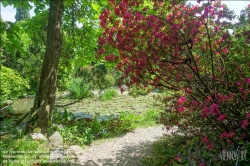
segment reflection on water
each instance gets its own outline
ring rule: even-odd
[[[33,105],[34,99],[35,98],[22,98],[24,99],[15,100],[12,105],[13,109],[18,112],[24,112],[22,113],[28,112]]]
[[[29,111],[32,107],[34,103],[34,98],[22,98],[24,99],[15,100],[11,106],[13,107],[14,111],[19,112],[25,113]],[[64,110],[64,108],[64,107],[62,107],[61,107],[57,109]],[[66,107],[65,108],[70,108],[70,106],[68,106]]]

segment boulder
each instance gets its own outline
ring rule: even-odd
[[[53,133],[49,138],[49,140],[54,147],[57,148],[63,148],[63,139],[59,132],[57,131]]]
[[[55,148],[51,150],[50,151],[50,159],[49,157],[51,163],[55,162],[59,162],[63,161],[65,154],[64,149],[60,148]]]
[[[30,134],[33,140],[40,140],[38,139],[42,140],[46,140],[47,141],[48,140],[43,134],[39,133],[33,133],[31,134]]]

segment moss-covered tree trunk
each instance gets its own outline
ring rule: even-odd
[[[56,96],[57,80],[58,65],[61,53],[62,45],[61,25],[63,12],[64,10],[63,0],[50,0],[49,18],[48,22],[47,35],[47,44],[41,72],[40,77],[40,82],[39,89],[34,102],[33,111],[31,112],[36,112],[37,121],[37,125],[41,130],[42,133],[45,133],[49,125],[49,123],[52,118],[52,113],[54,108]]]

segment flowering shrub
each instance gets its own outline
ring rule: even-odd
[[[212,154],[217,155],[221,150],[236,149],[249,141],[250,133],[249,117],[250,115],[250,75],[249,71],[250,63],[249,55],[250,35],[250,30],[249,25],[238,29],[233,35],[229,35],[228,29],[232,26],[231,21],[234,17],[230,11],[219,1],[213,0],[193,6],[188,6],[183,3],[166,3],[163,1],[153,0],[147,3],[141,0],[124,0],[118,1],[114,0],[109,0],[109,8],[104,10],[100,17],[100,23],[104,30],[103,34],[99,39],[99,45],[103,47],[98,52],[99,55],[106,55],[106,60],[117,63],[116,68],[123,72],[122,78],[128,86],[135,84],[150,85],[177,92],[162,99],[166,104],[166,111],[161,117],[161,122],[167,126],[178,126],[178,131],[186,135],[191,135],[199,139],[197,145],[206,150]],[[211,158],[203,156],[203,160],[196,158],[195,162],[202,165],[211,164]]]

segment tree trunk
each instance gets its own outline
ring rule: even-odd
[[[47,35],[47,42],[46,49],[41,72],[40,77],[40,83],[38,91],[33,107],[32,112],[36,112],[37,121],[37,125],[41,130],[42,133],[45,133],[50,124],[55,103],[56,95],[57,82],[57,78],[58,66],[61,53],[62,45],[61,25],[63,12],[64,10],[63,0],[50,0],[49,18],[48,22]]]

